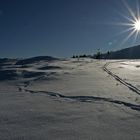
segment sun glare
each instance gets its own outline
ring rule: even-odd
[[[124,13],[119,13],[121,12],[117,11],[119,15],[123,17],[126,21],[126,23],[123,22],[117,23],[114,25],[124,26],[128,27],[118,34],[118,35],[128,32],[128,34],[124,40],[122,41],[121,46],[126,42],[128,41],[128,39],[132,37],[133,36],[134,36],[134,40],[133,43],[135,43],[137,39],[139,34],[140,34],[140,9],[139,5],[140,5],[138,0],[136,0],[136,5],[135,9],[132,10],[132,9],[126,1],[127,0],[122,0],[123,3],[127,11],[128,15],[129,16],[122,14]]]
[[[134,25],[135,29],[135,30],[140,31],[140,20],[137,20]]]

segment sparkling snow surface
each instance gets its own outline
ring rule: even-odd
[[[112,60],[76,59],[63,59],[65,60],[43,61],[35,62],[30,64],[16,65],[12,62],[7,64],[1,64],[0,69],[0,140],[139,140],[140,138],[140,60]]]

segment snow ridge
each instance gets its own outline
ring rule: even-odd
[[[42,93],[47,95],[51,97],[55,97],[59,98],[68,99],[75,100],[81,102],[88,102],[101,101],[108,102],[116,104],[123,105],[130,108],[134,110],[140,111],[140,105],[136,105],[131,103],[126,102],[117,100],[114,100],[110,98],[97,97],[93,96],[69,96],[63,95],[59,93],[52,92],[46,91],[35,91],[26,89],[25,91],[33,94]]]

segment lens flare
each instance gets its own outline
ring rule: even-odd
[[[124,39],[121,44],[120,46],[121,46],[126,42],[133,36],[134,36],[134,42],[132,43],[135,43],[140,32],[140,10],[139,5],[140,5],[138,1],[139,0],[136,0],[136,5],[135,10],[132,10],[132,9],[126,1],[127,0],[122,0],[124,6],[127,11],[126,11],[128,14],[128,16],[123,14],[124,13],[120,13],[118,10],[117,12],[121,17],[127,21],[125,24],[124,22],[116,23],[114,24],[120,26],[124,26],[127,28],[118,34],[118,35],[123,34],[128,32],[128,35]]]
[[[137,20],[134,25],[135,29],[135,30],[140,31],[140,20]]]

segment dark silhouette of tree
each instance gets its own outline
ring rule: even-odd
[[[72,58],[76,58],[75,54],[74,56],[73,54]]]
[[[101,54],[100,49],[98,49],[97,54],[95,56],[96,59],[100,59],[101,58]]]

